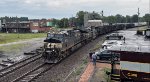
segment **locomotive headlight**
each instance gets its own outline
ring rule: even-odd
[[[48,43],[47,46],[47,48],[51,48],[52,47],[51,43]]]
[[[51,47],[51,44],[49,44],[49,47]]]

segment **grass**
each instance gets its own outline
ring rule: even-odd
[[[77,67],[74,73],[75,77],[76,76],[80,75],[86,65],[87,65],[88,61],[87,59],[82,59],[82,62],[79,67]]]
[[[103,78],[104,76],[105,80],[110,82],[110,77],[107,77],[109,76],[105,73],[107,72],[111,72],[111,69],[107,68],[104,68],[103,70],[104,74]]]
[[[85,58],[81,60],[83,61],[82,62],[79,66],[75,68],[74,72],[70,75],[67,81],[68,82],[76,82],[80,77],[80,76],[84,70],[88,62],[89,61]]]
[[[39,38],[46,37],[47,34],[45,33],[34,33],[36,34],[32,33],[19,34],[13,33],[7,33],[9,34],[4,33],[0,33],[0,44],[3,44],[12,42],[16,42],[22,40],[30,39],[35,38]]]
[[[111,69],[109,68],[104,68],[103,70],[104,76],[103,76],[106,81],[109,82],[118,82],[116,81],[112,81],[110,76],[109,78],[108,75],[107,76],[106,71],[109,72],[111,72]]]
[[[109,78],[108,75],[107,76],[106,71],[110,72],[111,70],[108,68],[96,68],[93,75],[92,74],[92,79],[91,77],[90,82],[113,82],[110,80],[110,76]]]
[[[106,40],[104,38],[106,37],[103,37],[102,41],[100,41],[95,45],[93,49],[90,50],[94,51],[98,50],[103,46],[101,44]]]
[[[26,45],[22,44],[12,44],[14,45],[6,46],[0,46],[0,51],[6,52],[9,53],[16,51],[14,52],[19,52],[22,47]]]

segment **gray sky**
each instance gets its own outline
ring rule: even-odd
[[[76,12],[80,11],[80,10],[92,12],[92,11],[101,12],[102,10],[104,11],[104,15],[107,16],[112,15],[121,14],[125,16],[126,15],[130,15],[137,14],[137,10],[139,6],[141,15],[139,16],[143,16],[145,13],[149,13],[149,0],[0,0],[0,16],[26,16],[30,18],[56,18],[71,17],[76,15]]]

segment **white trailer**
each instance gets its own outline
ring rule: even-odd
[[[145,30],[145,35],[146,37],[150,37],[150,29],[146,29],[148,30]]]

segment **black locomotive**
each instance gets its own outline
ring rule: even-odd
[[[43,56],[45,60],[46,63],[56,63],[63,59],[64,58],[69,55],[74,51],[80,47],[85,44],[89,41],[90,41],[92,36],[91,35],[90,31],[87,28],[87,31],[77,30],[78,29],[74,30],[69,30],[52,33],[48,33],[47,36],[46,40],[44,40],[45,44],[44,45],[44,49]]]

